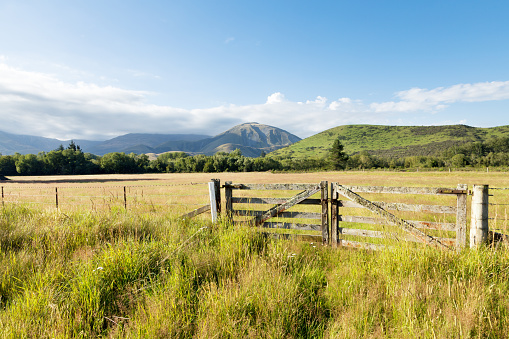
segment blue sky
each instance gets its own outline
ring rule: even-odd
[[[420,125],[464,124],[482,127],[506,125],[509,105],[509,19],[509,1],[394,1],[200,1],[32,0],[0,1],[0,130],[13,133],[38,135],[63,139],[105,139],[128,133],[200,133],[215,135],[240,123],[254,121],[280,127],[301,137],[306,137],[335,126],[349,124]]]

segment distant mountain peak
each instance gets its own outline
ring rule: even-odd
[[[162,153],[170,151],[181,151],[194,154],[199,153],[208,155],[212,155],[218,152],[230,152],[236,149],[240,149],[243,155],[250,157],[257,157],[263,152],[267,153],[289,145],[302,139],[290,133],[279,128],[254,122],[238,124],[237,125],[222,133],[210,138],[197,141],[184,143],[170,142],[160,145],[155,149],[156,153]]]
[[[228,144],[258,149],[256,157],[263,152],[267,153],[283,147],[288,146],[302,139],[282,129],[269,125],[252,122],[237,125],[222,133],[214,137],[209,144],[204,149],[204,153],[207,154],[215,153],[219,147],[219,146]],[[251,154],[248,156],[256,156]],[[224,147],[220,148],[224,150]]]
[[[276,127],[255,122],[246,122],[233,127],[228,130],[213,137],[205,135],[193,134],[163,134],[131,133],[123,135],[101,142],[97,141],[75,140],[85,151],[98,155],[115,152],[136,153],[153,153],[158,154],[171,151],[179,151],[194,154],[198,153],[212,155],[218,152],[230,152],[238,148],[245,156],[256,157],[263,153],[268,153],[301,140],[300,138],[286,131]],[[16,135],[0,132],[0,153],[7,154],[12,154],[16,152],[36,154],[41,151],[49,151],[56,148],[62,143],[67,143],[53,139]]]

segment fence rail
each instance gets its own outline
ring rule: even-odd
[[[329,243],[328,194],[327,182],[311,184],[235,184],[227,181],[224,186],[225,192],[225,200],[227,218],[232,223],[258,226],[270,230],[279,229],[299,231],[316,231],[322,234],[267,234],[273,237],[311,239],[315,239],[312,241]],[[244,191],[278,191],[287,193],[293,191],[303,191],[290,197],[261,197],[257,196],[243,197],[233,197],[233,190]],[[306,205],[308,210],[288,210],[297,205]],[[264,210],[259,209],[268,205],[274,206]],[[316,194],[320,194],[320,198],[310,198]],[[237,217],[243,217],[243,220],[233,220]],[[234,205],[239,207],[234,209]],[[317,219],[321,222],[316,223]]]
[[[459,249],[465,247],[467,242],[467,195],[471,193],[470,247],[475,248],[488,241],[509,240],[508,215],[509,188],[474,185],[470,192],[465,184],[453,188],[362,186],[352,186],[330,183],[330,189],[326,181],[309,184],[251,184],[224,182],[224,207],[222,211],[221,183],[217,178],[208,183],[193,183],[170,185],[93,186],[85,185],[51,187],[47,186],[11,185],[0,186],[2,206],[9,204],[31,204],[64,209],[108,209],[119,208],[145,212],[170,211],[184,218],[192,218],[210,211],[213,222],[221,216],[227,221],[233,224],[253,225],[266,229],[271,237],[311,239],[324,244],[375,249],[382,247],[383,243],[370,243],[362,239],[379,239],[425,243],[439,247],[455,247]],[[430,198],[419,201],[412,197],[455,197],[455,202],[442,200]],[[387,196],[399,196],[398,201],[388,201]],[[377,215],[366,215],[366,209]],[[282,233],[276,230],[290,231],[295,233]]]
[[[80,185],[68,186],[64,185],[56,187],[49,186],[38,186],[14,184],[1,186],[1,196],[2,206],[10,204],[25,204],[52,207],[62,210],[75,209],[107,210],[117,208],[122,208],[126,210],[159,212],[164,211],[174,211],[182,214],[189,210],[209,203],[207,183],[198,183],[192,182],[187,184],[143,185]]]
[[[402,240],[413,242],[419,242],[438,247],[454,247],[461,248],[465,246],[466,232],[466,196],[468,192],[466,185],[460,185],[456,188],[396,187],[373,187],[343,186],[336,183],[331,185],[332,198],[331,202],[332,218],[332,245],[343,245],[344,235],[371,238],[392,239],[398,241]],[[400,194],[409,195],[456,195],[456,201],[455,206],[432,205],[400,203],[391,203],[380,201],[369,201],[356,193]],[[406,212],[452,214],[456,215],[456,223],[421,221],[400,217],[387,211]],[[379,218],[351,215],[339,215],[340,208],[364,208],[376,214]],[[352,223],[397,226],[390,228],[384,227],[380,230],[372,230],[353,228],[348,228],[348,223]],[[346,242],[346,246],[373,248],[376,244],[372,244],[350,240]],[[434,234],[429,234],[429,230],[447,231],[447,233],[456,232],[455,237],[444,237]],[[348,198],[349,201],[339,200],[340,196]]]

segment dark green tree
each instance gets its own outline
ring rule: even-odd
[[[42,174],[43,164],[36,155],[32,154],[25,154],[27,155],[22,155],[18,157],[15,163],[17,172],[21,175],[37,175]]]
[[[73,140],[72,139],[68,147],[66,148],[69,150],[77,151],[81,152],[81,148],[78,144],[77,146]]]
[[[329,150],[329,160],[332,166],[335,170],[340,170],[345,168],[347,163],[348,157],[348,156],[344,150],[344,147],[339,138],[338,138],[336,139],[335,139],[332,146]]]
[[[141,172],[137,165],[136,160],[134,155],[127,155],[122,152],[114,152],[103,155],[100,160],[100,167],[104,173],[113,174],[128,174]]]
[[[16,169],[15,158],[12,156],[9,155],[5,156],[0,156],[0,180],[6,180],[5,175],[17,175],[18,173]]]

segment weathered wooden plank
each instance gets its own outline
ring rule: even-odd
[[[220,179],[211,179],[212,182],[214,182],[215,188],[214,187],[216,198],[215,196],[216,205],[216,209],[219,216],[221,213],[221,198],[220,187],[221,187],[220,183]]]
[[[210,207],[212,223],[213,222],[214,224],[217,220],[218,216],[217,206],[217,202],[216,197],[217,199],[216,189],[216,185],[214,181],[212,181],[208,183],[209,189]]]
[[[369,217],[359,216],[351,216],[339,215],[338,219],[340,222],[363,223],[367,224],[384,225],[389,224],[394,225],[385,219]],[[430,229],[446,231],[456,231],[456,224],[452,223],[426,222],[428,221],[417,221],[411,220],[410,222],[414,223],[417,228],[424,229]]]
[[[321,225],[317,224],[310,224],[294,223],[272,222],[265,222],[262,226],[265,228],[274,228],[287,229],[300,230],[321,231]]]
[[[449,247],[455,247],[456,242],[456,238],[444,238],[438,237],[434,239],[436,239],[440,241],[443,244]]]
[[[336,184],[336,188],[340,194],[361,205],[382,217],[389,220],[394,223],[398,225],[421,241],[429,245],[440,248],[448,248],[446,245],[442,244],[439,240],[428,235],[417,229],[412,223],[397,217],[382,208],[363,198],[342,185]]]
[[[407,235],[399,235],[392,233],[373,230],[368,230],[348,228],[338,228],[338,232],[342,235],[359,236],[363,237],[382,238],[396,240],[400,240],[402,238],[401,240],[412,241],[416,239]]]
[[[397,235],[386,232],[370,230],[357,229],[347,228],[343,228],[339,227],[338,230],[341,235],[357,236],[366,237],[377,238],[394,239],[396,240]],[[454,238],[437,238],[440,242],[444,243],[448,246],[454,246],[456,239]],[[417,239],[410,234],[405,234],[407,235],[402,235],[402,240],[413,242],[422,242],[418,239]]]
[[[413,221],[413,222],[417,228],[424,229],[430,229],[442,231],[449,231],[453,232],[456,231],[456,225],[453,223],[442,223],[438,222],[418,221]]]
[[[282,204],[289,200],[287,199],[289,198],[265,198],[245,197],[233,197],[232,199],[232,203],[236,203],[257,204]],[[300,202],[299,204],[306,205],[321,205],[321,199],[309,199],[309,198]]]
[[[296,212],[290,212],[286,211],[279,214],[278,217],[283,218],[290,218],[309,219],[320,220],[321,218],[321,214],[319,213],[303,212],[294,211]],[[251,210],[234,210],[233,213],[238,216],[259,216],[263,215],[266,211]]]
[[[314,188],[317,184],[295,183],[283,183],[279,184],[228,184],[228,187],[232,189],[255,190],[308,190]],[[227,187],[226,183],[224,187]]]
[[[331,189],[330,187],[331,193],[331,244],[334,248],[338,246],[339,233],[338,235],[339,219],[338,220],[339,212],[338,195],[335,190],[334,185],[335,184],[331,183]]]
[[[233,224],[233,215],[232,211],[233,211],[232,189],[228,186],[232,183],[228,181],[229,182],[225,182],[225,199],[226,219],[227,223]]]
[[[375,244],[360,242],[342,239],[338,239],[338,246],[348,247],[353,248],[361,249],[376,250],[382,250],[387,248],[387,246],[379,244]]]
[[[488,217],[489,209],[489,185],[473,185],[472,193],[471,210],[470,235],[470,248],[476,248],[488,240],[489,226],[489,221]]]
[[[235,210],[235,209],[232,212],[234,217],[235,216],[261,216],[265,211],[246,210]]]
[[[363,237],[382,238],[386,238],[388,237],[386,233],[379,231],[369,230],[357,229],[338,227],[338,233],[342,235],[360,236]]]
[[[467,194],[457,194],[457,198],[456,229],[456,243],[455,245],[457,249],[461,249],[466,246],[467,236]],[[467,190],[469,185],[465,184],[458,184],[458,189],[462,189]]]
[[[469,192],[467,190],[463,190],[451,188],[440,188],[418,187],[399,187],[377,186],[350,186],[344,185],[344,187],[356,193],[381,193],[404,194],[417,194],[421,195],[424,194],[428,195],[447,194],[465,194]]]
[[[431,205],[415,205],[400,203],[375,202],[373,202],[378,206],[384,209],[399,211],[406,211],[423,212],[434,213],[455,214],[457,209],[453,206]]]
[[[280,205],[275,206],[267,211],[263,216],[256,217],[256,221],[255,225],[259,225],[271,218],[297,204],[320,191],[320,185],[316,185],[311,189],[309,189],[302,192],[289,199],[288,201]]]
[[[329,242],[329,233],[328,198],[328,182],[323,180],[320,184],[321,196],[321,205],[322,209],[321,216],[321,222],[322,240],[322,244],[328,244]]]
[[[179,217],[180,219],[191,218],[192,218],[198,215],[206,212],[210,210],[210,204],[208,204],[183,215]]]
[[[306,241],[318,244],[320,244],[322,236],[320,235],[297,234],[286,234],[278,233],[262,232],[263,235],[269,237],[276,239],[293,240]]]
[[[422,205],[399,203],[392,203],[376,201],[372,201],[372,203],[384,209],[388,210],[403,211],[418,212],[437,213],[452,214],[456,214],[457,208],[453,206],[433,205]],[[359,204],[352,201],[339,200],[339,207],[352,208],[366,208]]]

